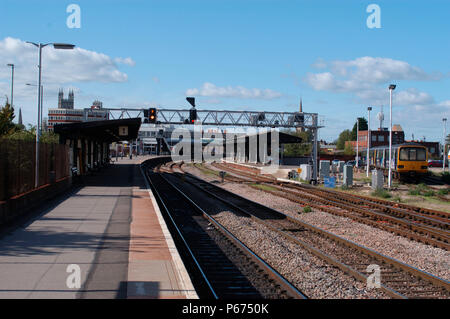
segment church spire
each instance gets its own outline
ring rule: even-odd
[[[22,120],[22,115],[21,108],[19,108],[19,112],[18,123],[19,125],[23,125]]]

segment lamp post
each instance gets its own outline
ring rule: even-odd
[[[367,108],[368,112],[368,126],[367,143],[367,152],[366,169],[366,176],[369,177],[369,171],[370,161],[369,163],[370,157],[369,153],[370,151],[371,136],[370,131],[370,111],[372,110],[372,106]]]
[[[357,143],[356,147],[357,145],[356,156],[356,168],[359,168],[359,118],[357,118]]]
[[[443,123],[443,130],[444,128],[443,135],[443,172],[445,172],[446,153],[446,124],[447,118],[444,118],[442,119]],[[450,163],[450,158],[449,161]],[[450,171],[450,168],[449,169]]]
[[[391,188],[392,176],[392,93],[394,89],[395,91],[396,85],[392,84],[390,86],[389,84],[390,100],[390,118],[389,137],[389,163],[388,182],[388,186],[389,190]]]
[[[41,86],[41,98],[40,103],[41,107],[40,108],[40,112],[38,120],[39,123],[42,124],[42,120],[43,106],[43,99],[44,91],[43,93],[44,88],[42,84]],[[33,86],[37,87],[37,85],[35,84],[26,83],[27,86]],[[40,133],[42,136],[42,125],[41,127]]]
[[[36,154],[35,177],[35,188],[39,187],[39,146],[40,128],[41,106],[41,96],[42,86],[41,82],[42,68],[42,49],[49,45],[53,45],[54,49],[61,49],[70,50],[74,48],[75,46],[71,44],[57,43],[46,43],[48,44],[36,43],[27,41],[27,43],[31,44],[35,46],[39,49],[38,80],[38,121],[36,131]]]
[[[15,68],[14,64],[7,64],[7,66],[11,67],[11,105],[12,109],[14,107],[13,100],[13,95],[14,79],[14,66]]]

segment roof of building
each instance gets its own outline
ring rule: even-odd
[[[54,132],[58,134],[63,138],[85,138],[102,142],[112,142],[126,140],[132,140],[137,138],[139,129],[141,124],[141,118],[133,118],[129,119],[109,120],[83,122],[79,123],[59,124],[54,125]],[[122,129],[120,133],[118,129]]]

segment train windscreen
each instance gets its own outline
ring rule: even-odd
[[[400,152],[400,156],[399,156],[401,161],[425,161],[426,159],[426,150],[422,148],[404,147],[405,148],[401,148]]]

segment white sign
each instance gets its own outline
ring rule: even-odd
[[[119,136],[127,136],[128,134],[128,126],[119,126]]]

